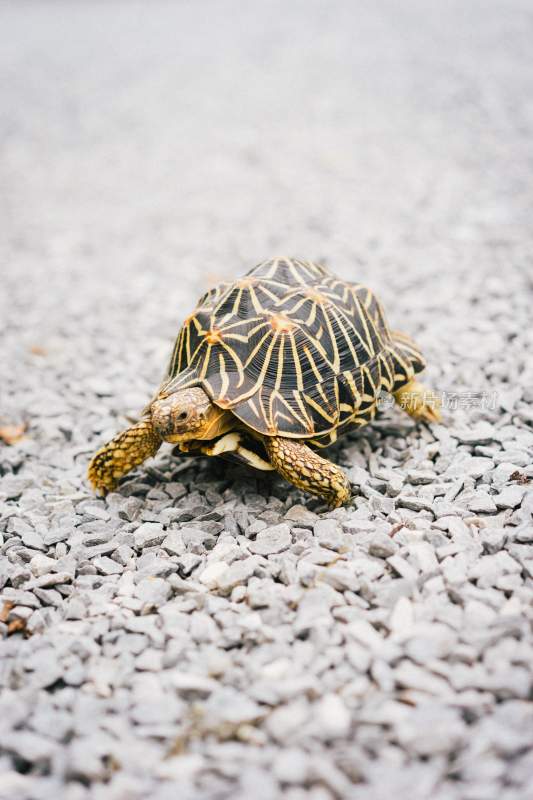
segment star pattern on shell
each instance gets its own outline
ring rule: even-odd
[[[195,385],[201,385],[215,403],[229,409],[244,423],[262,434],[307,438],[321,447],[333,442],[342,428],[366,424],[375,416],[378,394],[383,389],[389,392],[399,380],[408,380],[425,364],[414,345],[405,337],[405,359],[394,344],[381,307],[371,291],[363,285],[339,280],[320,265],[299,259],[277,258],[259,264],[244,277],[232,283],[223,283],[204,294],[193,313],[185,321],[176,341],[164,386],[166,393]]]

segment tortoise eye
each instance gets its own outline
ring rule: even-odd
[[[188,413],[187,411],[183,411],[178,415],[177,420],[179,422],[183,422],[187,419],[188,415]]]

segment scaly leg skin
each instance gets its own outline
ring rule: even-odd
[[[441,418],[440,407],[441,403],[438,395],[419,382],[415,378],[394,393],[395,402],[414,419],[430,423],[440,422]]]
[[[155,455],[162,443],[162,439],[155,431],[150,419],[143,419],[135,425],[117,435],[94,455],[88,469],[88,478],[95,490],[105,494],[115,488],[119,479],[148,458]]]
[[[279,437],[265,437],[264,442],[267,453],[274,468],[287,480],[299,488],[323,499],[332,508],[336,508],[348,502],[351,496],[350,484],[344,472],[337,466],[320,456],[301,441]]]

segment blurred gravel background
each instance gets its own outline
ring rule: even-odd
[[[0,10],[0,323],[0,427],[28,425],[25,437],[0,449],[0,800],[271,800],[390,800],[521,800],[532,796],[533,522],[532,204],[533,200],[533,9],[529,0],[425,2],[220,2],[3,3]],[[284,253],[327,262],[339,275],[369,282],[384,302],[392,324],[414,334],[430,359],[429,382],[457,395],[443,425],[418,428],[394,409],[332,453],[362,488],[352,508],[328,513],[281,480],[222,463],[173,459],[169,448],[104,501],[91,495],[84,476],[90,454],[145,404],[162,375],[178,326],[209,282],[243,273],[260,260]]]

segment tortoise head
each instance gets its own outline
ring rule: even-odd
[[[156,432],[166,441],[176,443],[193,440],[210,440],[231,429],[232,425],[232,416],[230,412],[225,411],[214,404],[203,389],[198,387],[179,390],[169,395],[158,398],[151,404],[150,411],[153,425]]]

